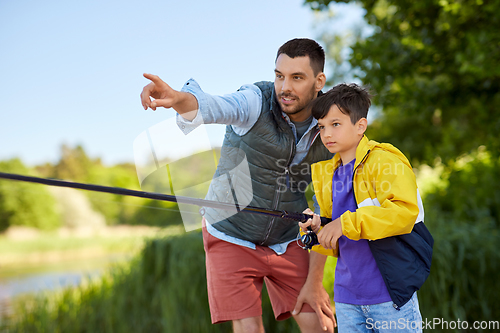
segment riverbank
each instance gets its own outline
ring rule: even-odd
[[[4,233],[0,235],[0,277],[13,269],[33,265],[52,264],[67,261],[76,261],[86,259],[103,257],[112,254],[128,254],[132,255],[141,249],[146,239],[164,236],[170,234],[176,234],[182,232],[182,226],[176,226],[165,228],[142,226],[122,226],[110,226],[95,228],[63,228],[50,232],[42,232],[35,229],[19,227],[10,228]]]
[[[77,286],[90,278],[97,278],[110,269],[114,265],[127,262],[139,253],[148,239],[156,238],[185,232],[181,226],[173,226],[165,228],[142,226],[108,226],[96,228],[63,228],[49,232],[42,232],[36,229],[20,227],[9,228],[7,232],[0,234],[0,317],[7,315],[12,315],[11,303],[14,298],[24,295],[48,291],[54,291],[67,286]]]

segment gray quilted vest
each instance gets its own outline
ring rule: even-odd
[[[306,186],[311,182],[310,164],[331,158],[332,154],[324,147],[318,134],[313,136],[314,141],[305,158],[298,164],[290,165],[295,153],[295,138],[291,127],[283,117],[281,109],[274,96],[274,84],[270,82],[259,82],[254,84],[262,90],[262,110],[259,118],[250,131],[241,136],[235,133],[231,126],[227,126],[218,166],[210,186],[207,199],[223,202],[246,201],[250,206],[294,212],[301,212],[309,206],[304,194]],[[298,229],[297,222],[265,215],[222,211],[217,209],[205,208],[205,216],[210,224],[218,230],[228,235],[260,245],[267,246],[292,240],[297,237]],[[242,164],[247,172],[237,171]]]

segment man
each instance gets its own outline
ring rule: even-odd
[[[310,164],[331,158],[331,154],[324,147],[318,137],[317,121],[312,117],[308,105],[321,91],[327,79],[323,72],[325,57],[323,49],[315,41],[308,39],[294,39],[281,46],[277,53],[274,83],[262,82],[242,86],[237,93],[221,96],[206,95],[194,80],[189,80],[180,92],[175,90],[155,75],[143,74],[152,82],[142,89],[141,100],[144,108],[171,107],[177,111],[179,127],[186,133],[203,123],[227,124],[226,134],[217,170],[208,192],[207,199],[230,202],[235,190],[218,181],[241,161],[241,150],[246,154],[251,180],[251,206],[300,212],[307,208],[307,202],[304,195],[305,187],[310,181]],[[298,226],[286,220],[260,215],[238,213],[228,217],[223,216],[216,210],[207,208],[204,220],[203,236],[206,254],[207,283],[211,313],[213,323],[233,320],[234,332],[263,332],[261,300],[261,289],[265,280],[276,319],[281,320],[290,317],[300,291],[306,280],[310,256],[296,244]],[[300,296],[304,306],[294,311],[294,317],[303,332],[333,331],[334,319],[326,291],[311,288]],[[236,173],[230,176],[233,184],[239,184],[239,178],[245,177]]]

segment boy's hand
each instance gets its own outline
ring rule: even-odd
[[[321,224],[320,216],[314,213],[311,209],[307,208],[307,209],[303,211],[303,214],[313,215],[313,219],[308,219],[305,223],[299,222],[299,227],[305,232],[307,232],[309,227],[316,233],[319,231]]]
[[[321,244],[323,248],[328,249],[336,249],[337,247],[338,240],[343,234],[342,230],[342,226],[340,218],[338,218],[325,225],[317,235],[319,243]]]

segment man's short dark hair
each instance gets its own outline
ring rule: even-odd
[[[276,61],[281,54],[285,54],[291,58],[307,56],[309,57],[311,66],[315,76],[319,73],[324,71],[325,58],[325,54],[323,48],[315,41],[310,39],[304,38],[297,38],[289,41],[282,45],[279,49],[276,57]]]
[[[360,119],[367,117],[368,110],[371,105],[371,96],[368,87],[360,86],[354,83],[349,84],[343,83],[335,86],[324,94],[315,99],[313,102],[311,111],[314,118],[321,119],[326,116],[333,105],[337,106],[341,112],[349,116],[353,125]]]

